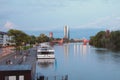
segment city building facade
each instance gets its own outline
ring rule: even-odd
[[[49,35],[50,38],[53,38],[53,32],[50,32]]]
[[[12,44],[10,43],[11,37],[12,36],[7,36],[9,35],[5,32],[1,32],[0,30],[0,46],[2,47]]]
[[[67,25],[64,27],[64,39],[69,39],[69,29]]]

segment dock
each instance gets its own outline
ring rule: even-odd
[[[8,55],[0,58],[0,80],[68,80],[68,75],[55,75],[53,74],[52,76],[44,75],[40,74],[43,72],[37,73],[36,70],[36,60],[37,62],[36,58],[37,60],[36,55],[36,49],[34,48],[32,48],[26,51],[21,52],[23,53],[17,53],[15,52]]]

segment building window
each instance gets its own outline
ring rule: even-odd
[[[3,35],[0,35],[0,38],[3,38]]]
[[[24,76],[22,75],[20,75],[19,78],[19,80],[24,80]]]
[[[20,80],[24,80],[24,76],[22,75],[21,75],[16,78],[16,76],[5,76],[5,80],[18,80],[17,78],[19,78],[19,80]]]
[[[5,80],[16,80],[16,76],[5,76]]]

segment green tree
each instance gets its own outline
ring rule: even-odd
[[[96,36],[92,36],[90,39],[90,44],[95,46],[96,47],[105,47],[105,31],[101,31],[97,33]]]
[[[49,37],[44,34],[40,34],[40,37],[39,35],[37,39],[38,43],[47,42],[49,41]]]
[[[112,31],[110,36],[110,40],[112,45],[111,45],[113,49],[115,49],[120,50],[120,31]]]
[[[8,31],[8,35],[10,36],[14,36],[12,37],[14,42],[15,42],[16,46],[22,46],[24,44],[28,43],[30,38],[29,35],[28,35],[25,33],[19,30],[11,29]]]
[[[96,47],[107,48],[116,50],[120,50],[120,30],[118,31],[112,31],[109,35],[109,37],[104,36],[106,35],[106,32],[102,31],[98,32],[96,35],[91,37],[90,39],[90,43],[88,44],[95,46]]]
[[[31,43],[29,44],[35,44],[36,42],[36,37],[33,35],[31,35],[30,38],[29,42]]]

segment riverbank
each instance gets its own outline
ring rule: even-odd
[[[120,30],[116,31],[111,31],[111,33],[108,29],[107,31],[102,31],[98,32],[94,37],[93,35],[90,39],[90,43],[89,41],[90,45],[100,48],[105,48],[113,50],[120,51]]]

